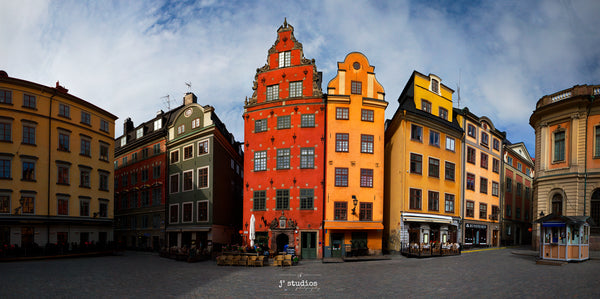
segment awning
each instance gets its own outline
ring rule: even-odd
[[[566,223],[558,222],[545,222],[541,224],[543,225],[541,226],[546,227],[565,227],[566,225]]]
[[[403,220],[409,222],[421,222],[440,223],[451,224],[453,223],[452,219],[440,218],[427,217],[409,216],[405,216],[404,215]]]
[[[324,229],[354,229],[358,230],[360,229],[364,230],[383,229],[384,227],[382,223],[380,222],[353,221],[352,221],[325,221]]]

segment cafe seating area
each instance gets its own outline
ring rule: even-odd
[[[460,255],[460,247],[458,243],[443,243],[435,242],[433,243],[415,243],[403,244],[402,249],[402,254],[409,257],[424,257],[439,256]]]
[[[242,266],[259,267],[271,265],[272,266],[281,266],[279,267],[291,266],[294,264],[293,259],[293,255],[289,254],[281,253],[272,257],[271,259],[267,256],[256,253],[230,252],[224,252],[219,256],[217,257],[216,261],[218,266]]]

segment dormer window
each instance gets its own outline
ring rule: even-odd
[[[426,112],[431,113],[432,107],[430,102],[426,100],[422,99],[421,102],[422,102],[422,106],[421,109]]]
[[[126,145],[126,138],[127,137],[123,136],[120,141],[121,148],[122,147]]]
[[[448,120],[448,110],[444,108],[440,107],[439,110],[439,117],[445,120]]]
[[[280,52],[279,55],[279,68],[285,67],[289,67],[291,64],[291,53],[290,51],[286,51],[284,52]]]
[[[158,119],[154,121],[154,129],[155,131],[161,129],[162,127],[162,119]]]
[[[143,137],[143,128],[144,127],[140,128],[136,131],[136,139],[138,139],[142,137]]]
[[[439,94],[439,87],[440,81],[438,79],[432,78],[431,77],[430,90],[433,92]]]

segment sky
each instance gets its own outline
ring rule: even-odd
[[[413,71],[440,76],[443,84],[455,90],[454,107],[467,107],[476,115],[489,117],[497,129],[506,132],[511,143],[524,142],[533,157],[535,134],[528,121],[537,101],[543,96],[578,85],[600,83],[600,1],[589,0],[507,1],[453,1],[449,0],[419,1],[202,1],[22,1],[0,0],[0,68],[10,76],[53,87],[58,80],[70,93],[117,115],[115,138],[122,135],[123,121],[130,116],[136,126],[154,117],[156,112],[181,105],[185,92],[195,92],[200,104],[213,106],[217,114],[238,141],[243,141],[243,100],[252,95],[252,85],[256,69],[265,65],[268,50],[276,40],[276,32],[286,19],[294,28],[295,37],[304,47],[304,57],[316,60],[317,70],[323,72],[323,90],[336,73],[337,63],[356,50],[366,55],[386,93],[385,98],[389,103],[385,116],[390,119],[398,107],[397,99]],[[460,85],[460,104],[457,96]]]

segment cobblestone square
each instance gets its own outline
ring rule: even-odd
[[[270,266],[261,268],[217,266],[214,261],[187,263],[161,258],[154,254],[127,252],[122,256],[113,256],[1,263],[3,282],[0,286],[0,298],[240,298],[246,297],[261,298],[292,296],[365,298],[370,297],[398,298],[467,297],[477,298],[486,297],[508,298],[535,297],[557,297],[600,298],[600,260],[595,259],[580,263],[571,263],[560,266],[536,265],[534,257],[513,254],[511,248],[467,253],[461,255],[437,258],[411,259],[395,255],[391,260],[324,264],[319,261],[305,261],[294,267],[280,268]]]

